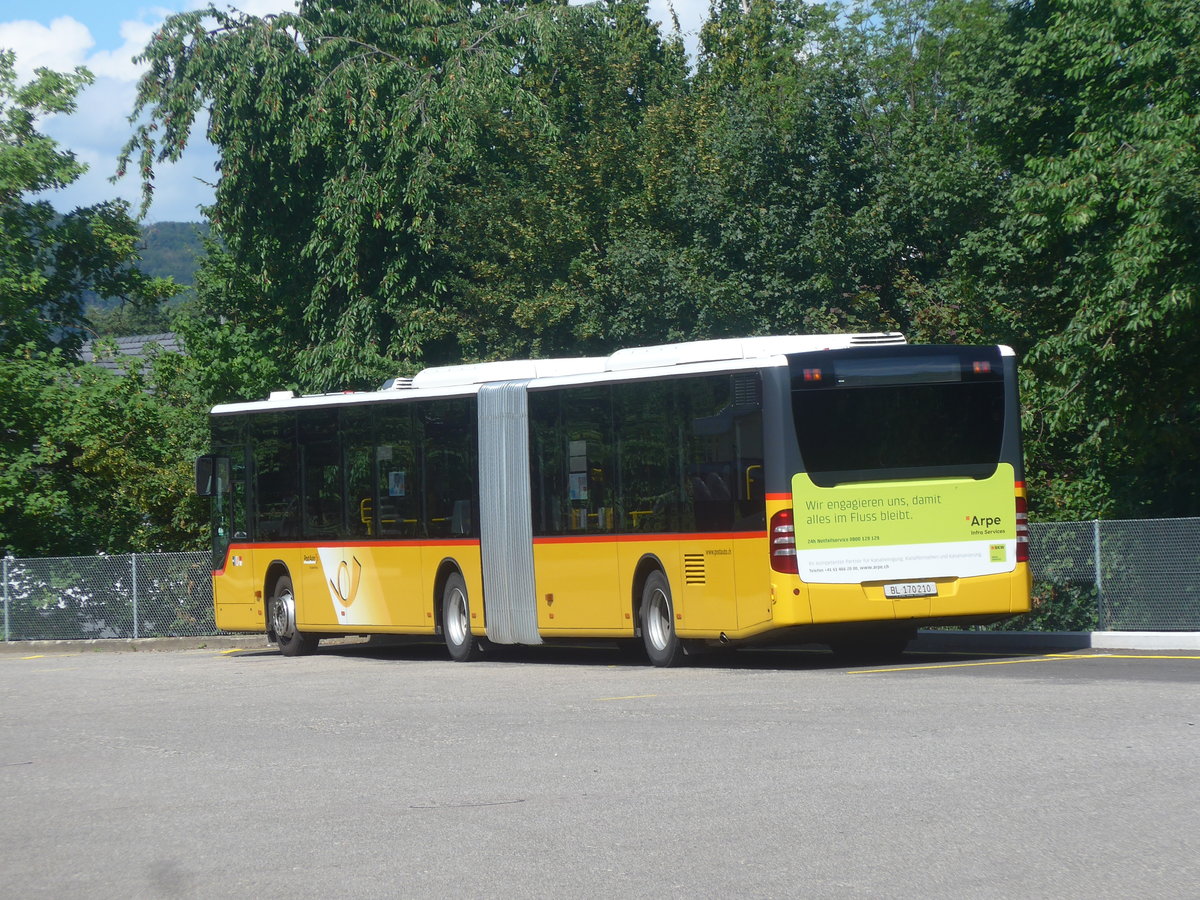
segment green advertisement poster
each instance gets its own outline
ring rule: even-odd
[[[1009,464],[1000,464],[989,479],[933,479],[916,481],[855,483],[829,488],[817,487],[805,473],[794,474],[792,485],[797,551],[807,550],[1015,540],[1014,468]],[[994,557],[1002,551],[992,548],[992,562],[1005,562]]]

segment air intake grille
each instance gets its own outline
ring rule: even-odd
[[[685,584],[692,585],[701,585],[706,583],[705,558],[703,554],[684,554],[684,578]]]
[[[757,375],[735,375],[732,380],[733,384],[734,404],[738,407],[748,407],[757,408],[761,407],[761,381]]]
[[[888,332],[884,333],[857,334],[850,337],[850,345],[906,344],[908,342],[902,333]]]

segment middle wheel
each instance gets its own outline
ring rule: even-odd
[[[675,630],[673,605],[668,579],[659,569],[649,575],[643,588],[640,615],[643,639],[648,657],[653,665],[663,667],[675,666],[682,662],[684,655],[684,647]]]
[[[448,577],[443,591],[442,612],[442,622],[445,641],[451,657],[455,661],[471,661],[480,659],[483,655],[483,648],[480,639],[474,637],[471,630],[469,604],[465,582],[461,574],[455,572]]]

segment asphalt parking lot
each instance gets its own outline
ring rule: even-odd
[[[1200,879],[1200,655],[1094,651],[1014,657],[910,653],[894,664],[848,667],[821,653],[762,649],[668,670],[632,665],[605,648],[524,650],[475,664],[452,664],[438,647],[341,646],[289,660],[268,649],[0,656],[0,894],[13,897],[611,897],[1195,897]]]

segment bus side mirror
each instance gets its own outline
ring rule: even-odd
[[[201,456],[196,459],[195,466],[195,492],[198,497],[213,497],[228,490],[230,467],[230,461],[228,457],[211,456]]]

